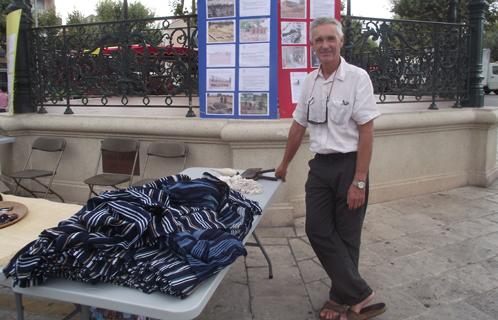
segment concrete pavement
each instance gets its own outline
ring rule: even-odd
[[[376,291],[376,301],[385,301],[389,311],[376,319],[383,320],[407,319],[412,320],[489,320],[498,319],[498,181],[488,188],[466,187],[394,201],[371,205],[366,218],[362,244],[361,267],[363,275]],[[272,320],[276,319],[297,320],[317,319],[317,313],[327,296],[328,279],[309,245],[304,229],[304,218],[295,220],[295,227],[271,228],[258,228],[257,232],[270,256],[274,267],[274,279],[269,280],[266,263],[258,248],[248,247],[248,256],[237,260],[198,320],[236,319],[241,320]],[[60,319],[73,305],[46,300],[27,298],[26,303],[26,319],[37,320]],[[14,302],[10,290],[4,283],[0,290],[0,319],[15,319]]]

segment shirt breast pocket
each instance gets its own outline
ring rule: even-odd
[[[352,105],[344,100],[335,99],[331,99],[329,103],[329,120],[338,125],[343,125],[348,122],[351,117],[352,113]]]

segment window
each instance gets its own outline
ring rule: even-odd
[[[492,72],[494,75],[498,75],[498,66],[493,66],[492,68]]]

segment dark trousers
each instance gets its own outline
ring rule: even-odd
[[[347,206],[347,194],[354,177],[356,162],[356,152],[351,153],[323,155],[318,154],[309,163],[310,168],[305,188],[306,192],[306,232],[312,247],[332,282],[329,298],[340,304],[351,305],[359,303],[371,294],[372,290],[360,275],[358,270],[362,227],[366,210],[368,198],[368,180],[366,190],[366,200],[363,207],[350,211]]]

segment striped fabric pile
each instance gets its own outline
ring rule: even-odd
[[[20,250],[3,271],[7,277],[13,277],[15,285],[23,287],[40,284],[50,278],[64,278],[90,283],[106,282],[136,288],[148,293],[157,291],[184,298],[190,294],[197,285],[234,261],[238,256],[247,254],[241,242],[250,230],[254,215],[262,214],[258,203],[247,199],[215,177],[205,173],[203,178],[191,180],[188,176],[180,175],[165,177],[140,187],[132,187],[122,190],[106,192],[89,200],[83,208],[69,219],[60,222],[57,227],[44,230],[37,239]]]

